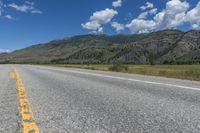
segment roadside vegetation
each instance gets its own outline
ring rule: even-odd
[[[185,79],[194,80],[200,81],[200,65],[124,65],[120,64],[114,65],[102,65],[90,64],[86,65],[78,64],[80,65],[70,64],[72,65],[66,64],[68,65],[53,65],[56,66],[72,68],[77,68],[95,70],[112,71],[119,72],[130,73],[147,75],[160,76],[175,78]]]

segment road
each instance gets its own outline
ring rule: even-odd
[[[21,118],[18,112],[18,94],[15,79],[11,77],[12,67],[17,69],[25,86],[26,94],[33,112],[35,119],[35,121],[41,133],[200,133],[200,82],[165,78],[139,75],[97,71],[68,68],[61,68],[41,66],[21,65],[1,65],[0,70],[0,132],[5,133],[16,133],[22,131]]]

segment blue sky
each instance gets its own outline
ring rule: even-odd
[[[0,51],[10,50],[10,51],[26,47],[35,44],[47,42],[52,40],[75,35],[92,33],[99,34],[116,34],[120,33],[127,34],[134,34],[151,32],[166,29],[179,29],[185,31],[192,29],[200,29],[200,0],[162,0],[158,2],[158,0],[58,0],[0,0]]]

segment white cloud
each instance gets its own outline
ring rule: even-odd
[[[137,18],[140,19],[146,19],[148,15],[155,15],[157,12],[157,8],[152,8],[154,9],[151,9],[141,13]]]
[[[112,2],[112,6],[116,8],[117,7],[121,7],[122,5],[122,0],[118,0],[114,2]]]
[[[102,33],[105,31],[103,31],[104,29],[105,28],[101,27],[99,29],[88,32],[91,34],[95,34]]]
[[[31,13],[36,14],[42,14],[42,11],[38,10],[34,10],[32,11],[31,12]]]
[[[148,12],[143,12],[136,18],[141,19],[146,19],[146,18],[148,14]]]
[[[124,30],[125,28],[126,27],[122,24],[116,22],[112,22],[111,25],[114,29],[115,27],[115,29],[119,34],[119,32]]]
[[[179,0],[171,0],[169,1],[168,1],[166,5],[166,9],[165,9],[157,14],[154,18],[155,23],[156,21],[157,27],[155,28],[160,29],[165,29],[176,28],[182,24],[184,23],[185,16],[187,11],[188,11],[189,7],[189,3],[185,2],[187,1],[182,2]]]
[[[163,11],[157,13],[157,9],[156,8],[152,8],[154,7],[152,3],[146,4],[148,6],[144,7],[141,7],[142,10],[147,10],[146,12],[141,13],[138,17],[132,20],[132,22],[126,25],[130,30],[131,32],[136,33],[141,33],[159,30],[166,29],[172,29],[176,28],[181,25],[184,24],[186,16],[186,14],[189,8],[189,3],[185,1],[183,2],[180,0],[171,0],[166,3],[166,8],[162,10]],[[153,19],[146,20],[148,14],[154,14],[155,16],[154,15]],[[146,9],[150,9],[148,10]]]
[[[36,4],[34,2],[26,1],[24,2],[29,5],[34,6]]]
[[[186,16],[185,21],[190,23],[192,28],[195,29],[200,29],[200,0],[196,7],[192,9],[189,11],[188,12]]]
[[[156,14],[158,9],[156,8],[152,8],[154,9],[149,10],[149,14]]]
[[[147,20],[139,19],[135,19],[130,22],[132,23],[127,24],[126,27],[130,29],[129,30],[133,33],[147,33],[152,30],[153,30],[156,24],[155,23],[153,20]]]
[[[31,8],[32,10],[32,7],[27,5],[18,5],[14,3],[10,4],[8,6],[13,8],[19,11],[24,12],[28,12]]]
[[[158,9],[154,7],[154,3],[146,2],[145,5],[140,7],[142,11],[140,14],[129,23],[125,25],[124,24],[120,24],[116,22],[112,22],[111,25],[118,33],[126,28],[127,28],[133,33],[144,33],[161,30],[166,29],[176,29],[183,25],[187,23],[189,23],[193,29],[200,29],[200,0],[198,3],[194,8],[190,9],[190,3],[185,0],[168,0],[164,9],[158,11]],[[113,18],[118,12],[112,9],[107,9],[93,13],[88,22],[82,24],[82,27],[86,29],[92,30],[94,32],[102,32],[103,30],[103,25],[109,23],[110,23]],[[121,6],[122,2],[121,0],[115,0],[117,1],[113,2],[113,6],[116,7]]]
[[[14,19],[11,15],[7,14],[6,15],[4,9],[6,6],[1,0],[0,2],[0,17],[5,18],[10,20]]]
[[[6,15],[2,17],[9,19],[10,20],[15,19],[10,15]]]
[[[98,33],[103,33],[103,27],[101,27],[98,29]]]
[[[0,53],[9,53],[11,51],[9,50],[5,50],[0,48]]]
[[[14,19],[14,18],[12,15],[8,14],[8,10],[6,9],[11,8],[13,8],[18,11],[27,13],[42,14],[42,11],[39,10],[34,7],[35,3],[34,2],[26,1],[25,0],[24,4],[20,5],[18,5],[14,3],[9,4],[5,4],[0,0],[0,16],[1,18],[5,18],[10,20]]]
[[[147,1],[145,6],[141,6],[140,9],[144,11],[145,10],[154,8],[154,4],[149,2],[148,3]]]
[[[105,10],[94,12],[92,16],[90,17],[89,21],[83,24],[81,24],[83,28],[94,31],[95,31],[99,32],[98,31],[102,32],[103,31],[103,27],[102,27],[103,25],[108,23],[111,22],[111,21],[115,15],[119,14],[118,13],[117,11],[112,9],[106,8]]]
[[[11,7],[17,10],[18,11],[27,13],[28,12],[33,13],[37,13],[41,14],[42,12],[34,7],[35,4],[33,2],[25,1],[25,3],[21,5],[17,5],[16,3],[9,4],[8,7]]]
[[[99,30],[97,29],[101,27],[101,24],[97,21],[88,21],[90,22],[86,22],[85,24],[82,24],[82,27],[89,30],[95,30],[93,31],[97,30]]]
[[[90,18],[91,21],[98,21],[100,23],[105,24],[111,21],[112,18],[117,14],[118,14],[118,12],[112,9],[106,8],[105,10],[99,11],[98,11],[94,13],[93,14]]]

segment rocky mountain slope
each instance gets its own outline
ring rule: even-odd
[[[40,44],[36,45],[7,54],[0,54],[0,62],[3,63],[68,63],[102,63],[106,64],[117,63],[145,64],[155,63],[158,64],[171,64],[175,63],[182,64],[194,63],[199,64],[200,62],[200,31],[193,31],[183,32],[176,30],[166,30],[152,33],[135,35],[116,35],[112,36],[102,35],[83,35],[71,37],[60,40],[53,41],[45,44]]]

